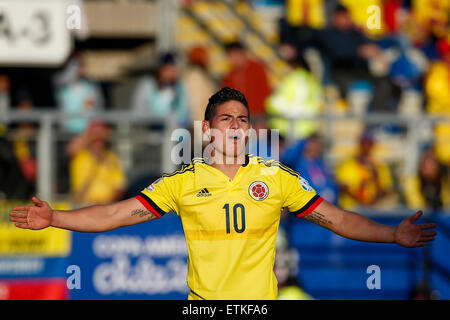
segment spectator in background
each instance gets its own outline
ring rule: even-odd
[[[291,72],[282,79],[273,93],[266,99],[266,109],[268,114],[275,116],[279,116],[279,118],[271,118],[268,125],[272,128],[278,129],[283,136],[291,136],[297,139],[306,137],[310,135],[318,129],[318,123],[315,119],[311,120],[298,120],[294,122],[294,126],[292,128],[290,122],[284,118],[294,118],[304,116],[313,116],[321,113],[324,102],[324,94],[320,82],[306,69],[306,65],[300,58],[295,48],[289,45],[284,45],[284,47],[290,47],[290,51],[283,50],[285,57],[291,68]]]
[[[339,205],[347,209],[352,209],[361,206],[373,206],[378,204],[385,198],[393,192],[393,184],[390,170],[387,165],[381,163],[375,160],[373,156],[373,149],[375,142],[373,135],[370,131],[366,131],[360,138],[358,154],[353,158],[345,161],[338,166],[336,176],[340,190]]]
[[[318,134],[314,134],[306,139],[300,140],[289,147],[287,149],[281,159],[281,162],[296,171],[300,173],[302,177],[306,179],[317,192],[321,194],[323,198],[336,205],[338,201],[338,186],[332,172],[330,171],[323,158],[323,139]]]
[[[126,180],[120,160],[116,154],[108,148],[108,142],[111,132],[109,126],[104,123],[98,122],[92,122],[87,130],[73,139],[67,146],[66,151],[70,159],[70,168],[71,195],[75,204],[109,203],[121,200],[126,186]]]
[[[286,0],[285,7],[286,12],[285,17],[282,17],[279,23],[280,37],[280,41],[291,45],[295,47],[299,53],[299,55],[302,55],[304,50],[310,43],[314,35],[314,29],[321,29],[325,27],[326,23],[326,6],[328,1],[322,0]]]
[[[425,93],[428,101],[427,106],[427,111],[432,114],[450,114],[450,37],[446,38],[443,38],[437,42],[436,47],[441,59],[433,63],[430,67],[426,76],[425,83]]]
[[[20,122],[14,129],[14,136],[13,149],[20,166],[23,175],[28,181],[30,185],[35,186],[37,175],[36,143],[35,137],[37,133],[36,125],[34,123]],[[17,99],[18,103],[17,107],[19,111],[26,112],[31,111],[34,107],[33,100],[28,90],[24,89],[19,91]]]
[[[271,88],[264,64],[249,57],[245,49],[241,43],[237,42],[227,43],[226,50],[231,67],[231,71],[223,77],[222,86],[225,87],[229,87],[241,91],[247,98],[251,114],[254,119],[265,115],[265,102],[271,93]]]
[[[413,115],[421,114],[423,110],[423,96],[422,91],[423,81],[423,77],[429,66],[428,58],[423,50],[420,49],[420,44],[416,43],[408,34],[405,30],[411,32],[413,28],[417,28],[414,24],[409,10],[402,5],[402,1],[396,0],[385,1],[384,10],[386,24],[391,32],[378,42],[383,49],[383,54],[389,62],[390,66],[387,74],[392,84],[392,98],[393,105],[397,105],[397,110],[400,114]]]
[[[15,157],[11,143],[6,139],[7,127],[0,123],[0,199],[27,199],[32,193],[32,187],[26,178],[24,178],[16,157]]]
[[[450,183],[448,175],[445,172],[445,168],[437,159],[431,148],[423,153],[419,166],[418,172],[417,176],[407,177],[404,187],[405,198],[407,203],[411,208],[426,207],[436,211],[441,210],[445,206],[450,206]]]
[[[59,108],[67,118],[63,120],[63,128],[68,132],[74,134],[80,134],[87,128],[89,121],[89,117],[93,114],[101,111],[104,107],[104,98],[101,90],[96,83],[86,78],[84,62],[81,55],[77,54],[71,59],[63,72],[54,78],[56,100]]]
[[[10,100],[10,83],[8,75],[0,74],[0,119],[5,119],[6,115],[6,112],[9,110],[11,101]]]
[[[204,112],[210,96],[212,96],[217,90],[217,85],[208,72],[208,52],[206,48],[199,46],[197,46],[190,49],[187,55],[188,57],[188,65],[183,75],[183,83],[186,89],[188,98],[191,118],[192,121],[202,121],[204,118]]]
[[[411,0],[413,13],[415,17],[417,25],[418,24],[430,34],[436,38],[441,38],[447,36],[449,32],[448,25],[450,21],[449,13],[450,9],[450,1],[434,0]]]
[[[190,121],[188,99],[186,89],[183,83],[179,78],[179,74],[174,55],[168,52],[161,57],[154,76],[144,76],[139,82],[132,98],[132,106],[133,112],[141,115],[164,119],[173,114],[178,125],[184,127],[189,127]]]
[[[369,63],[377,62],[383,65],[385,61],[381,53],[380,47],[365,37],[365,35],[357,30],[346,7],[339,5],[335,8],[332,17],[332,25],[323,30],[318,31],[315,40],[314,44],[320,51],[329,70],[329,77],[334,84],[338,87],[341,97],[346,99],[352,84],[358,81],[364,81],[369,83],[373,88],[372,108],[374,112],[385,111],[391,111],[393,107],[389,103],[391,95],[391,85],[387,76],[374,76],[369,69]]]
[[[412,90],[421,90],[423,75],[428,66],[428,62],[425,56],[420,51],[413,48],[408,44],[404,46],[394,46],[397,55],[396,59],[392,61],[391,67],[389,72],[389,76],[391,79],[393,84],[398,87],[401,91]]]
[[[425,78],[425,95],[427,100],[426,107],[427,112],[431,115],[437,116],[450,114],[450,37],[446,38],[443,38],[437,42],[437,49],[441,59],[432,64]],[[448,166],[450,166],[450,125],[445,121],[435,123],[434,133],[435,137],[434,151],[439,161]]]

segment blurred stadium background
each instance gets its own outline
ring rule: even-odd
[[[185,299],[188,291],[185,283],[187,254],[180,222],[174,214],[149,223],[100,234],[84,234],[52,229],[36,232],[17,229],[8,220],[8,211],[15,205],[27,202],[34,193],[61,209],[119,200],[136,194],[162,173],[178,168],[170,159],[172,130],[181,127],[192,130],[193,120],[201,120],[208,96],[224,84],[244,91],[251,105],[255,128],[280,129],[280,159],[303,175],[328,200],[392,226],[417,209],[424,209],[424,219],[438,222],[437,240],[426,249],[406,249],[393,245],[352,242],[300,219],[293,219],[283,213],[275,269],[280,285],[280,299],[450,299],[450,35],[449,30],[450,1],[446,0],[210,0],[0,0],[0,299]],[[374,281],[371,265],[380,267],[380,288],[373,288]],[[262,143],[255,150],[264,156]]]

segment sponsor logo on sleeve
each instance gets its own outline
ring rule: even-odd
[[[155,180],[152,184],[147,187],[146,189],[151,192],[152,191],[154,190],[156,185],[162,180],[162,178],[158,178],[160,179]]]
[[[310,192],[313,190],[312,188],[309,184],[307,180],[300,176],[299,179],[299,181],[302,187],[305,191]]]

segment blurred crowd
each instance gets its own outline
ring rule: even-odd
[[[439,116],[450,113],[450,34],[449,30],[450,2],[434,0],[388,0],[370,1],[377,4],[381,15],[367,18],[367,1],[286,0],[286,13],[279,23],[279,55],[290,65],[290,71],[275,87],[269,79],[267,66],[250,53],[244,42],[234,41],[224,46],[230,70],[217,79],[209,70],[209,54],[207,47],[199,45],[182,52],[161,54],[153,68],[138,78],[129,102],[130,113],[164,119],[170,115],[174,116],[179,127],[192,128],[193,121],[202,120],[208,99],[219,87],[228,86],[242,91],[248,99],[255,128],[278,128],[282,139],[289,135],[295,136],[295,143],[280,146],[280,160],[302,174],[325,199],[349,209],[361,206],[375,207],[395,194],[400,195],[400,202],[413,208],[429,207],[436,210],[450,206],[450,123],[437,121],[433,129],[433,141],[423,149],[417,174],[402,178],[399,190],[394,183],[394,174],[389,166],[376,158],[373,151],[377,143],[374,127],[367,127],[361,132],[356,150],[340,163],[331,165],[326,160],[327,145],[317,120],[296,121],[292,131],[286,118],[305,115],[312,116],[329,112],[345,113],[358,116],[380,113],[411,116],[426,115]],[[107,98],[100,84],[87,77],[82,56],[75,54],[60,73],[54,77],[52,95],[58,108],[68,116],[61,122],[61,129],[74,137],[64,146],[62,159],[66,159],[71,199],[81,204],[110,202],[123,198],[127,185],[126,174],[117,154],[110,145],[112,126],[97,120],[89,121],[90,115],[107,109]],[[0,129],[0,192],[7,198],[25,198],[34,192],[37,176],[36,147],[33,139],[38,131],[35,123],[17,123]],[[30,91],[25,88],[11,98],[9,76],[0,73],[0,117],[13,107],[25,111],[33,109],[34,103]],[[325,106],[331,91],[336,98],[332,111]],[[312,62],[310,52],[318,53],[320,69]],[[4,138],[6,130],[15,132],[11,143]]]
[[[307,114],[321,113],[325,89],[334,87],[337,91],[337,105],[350,114],[361,116],[368,114],[386,113],[395,116],[419,116],[423,114],[439,118],[450,114],[450,28],[449,24],[450,2],[433,0],[415,1],[388,0],[382,1],[324,1],[293,0],[287,2],[287,15],[280,23],[280,36],[285,57],[297,60],[297,70],[301,70],[307,75],[291,81],[284,80],[286,88],[276,88],[275,94],[268,98],[271,106],[275,109],[284,106],[280,113],[286,114],[293,109],[305,113],[293,105],[301,105],[308,109]],[[374,148],[377,143],[375,132],[379,128],[367,126],[360,134],[359,143],[354,155],[330,169],[323,161],[323,142],[318,137],[314,123],[303,123],[303,127],[296,128],[304,138],[289,148],[285,154],[287,163],[309,178],[312,184],[329,200],[349,209],[361,206],[377,207],[395,194],[400,195],[400,201],[413,208],[427,208],[439,210],[450,205],[450,138],[449,134],[450,124],[448,120],[434,123],[432,140],[424,146],[416,174],[396,178],[401,182],[396,184],[393,170],[374,155]],[[313,70],[305,58],[311,48],[319,52],[323,67],[319,77],[319,86],[307,76],[308,70]],[[302,103],[293,98],[294,86],[306,88]],[[286,106],[287,97],[291,97],[292,106]],[[283,89],[285,98],[277,97],[277,92],[281,97]],[[373,10],[368,10],[369,3]],[[294,156],[303,153],[302,157]]]

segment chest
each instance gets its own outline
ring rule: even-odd
[[[195,229],[231,237],[236,236],[246,237],[258,234],[262,234],[278,224],[280,217],[281,209],[281,196],[277,186],[273,182],[256,176],[254,179],[246,179],[240,182],[224,181],[221,183],[205,183],[200,186],[194,186],[186,188],[181,198],[182,218],[184,228],[190,230]]]

